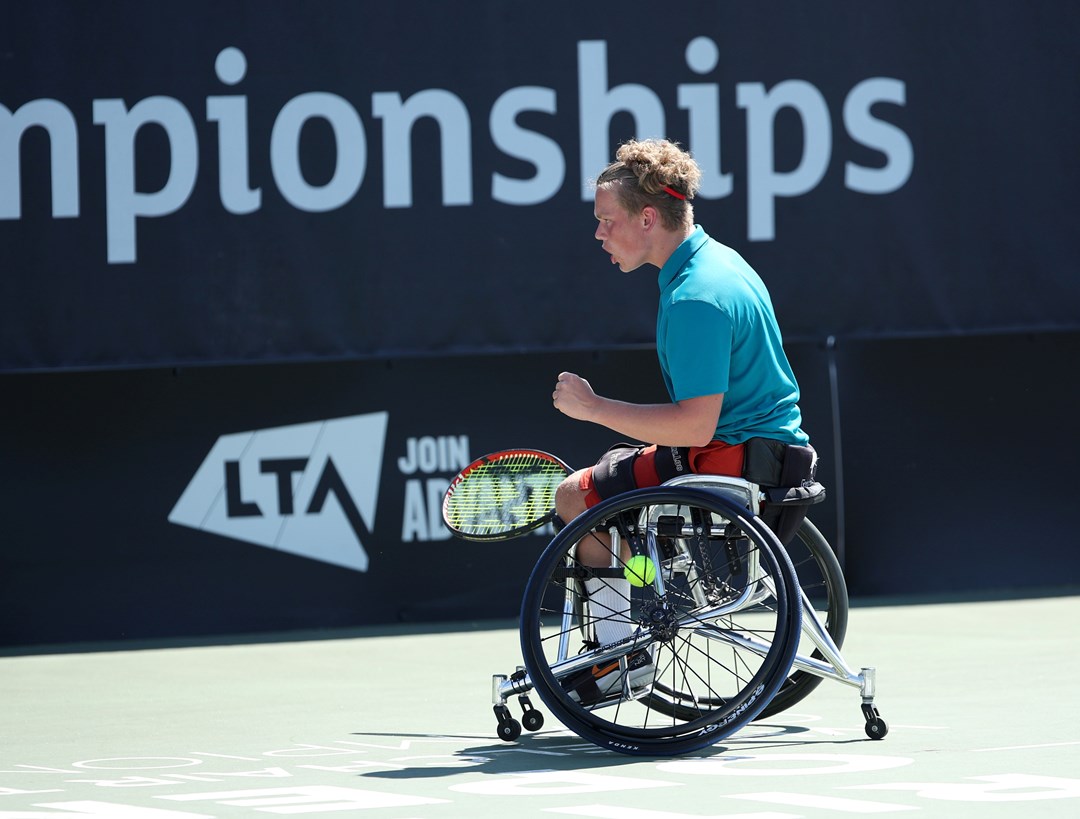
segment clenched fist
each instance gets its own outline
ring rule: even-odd
[[[592,413],[598,403],[598,398],[588,381],[573,373],[564,372],[559,375],[552,397],[555,408],[569,417],[579,420],[591,420]]]

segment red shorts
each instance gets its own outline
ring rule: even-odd
[[[742,476],[745,445],[713,441],[703,447],[678,448],[650,446],[644,447],[624,447],[609,451],[597,465],[582,471],[578,486],[585,494],[585,505],[590,508],[604,500],[629,489],[657,486],[678,475],[688,473]]]

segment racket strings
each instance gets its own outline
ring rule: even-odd
[[[554,509],[555,491],[566,475],[566,469],[558,462],[545,459],[529,453],[519,453],[480,464],[466,474],[447,496],[444,513],[448,523],[459,532],[482,536],[518,530],[550,517]]]

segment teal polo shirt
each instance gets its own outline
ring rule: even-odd
[[[673,253],[658,274],[660,297],[657,324],[657,349],[663,377],[673,402],[723,392],[724,398],[714,439],[737,445],[753,437],[766,437],[804,446],[809,437],[801,430],[800,391],[782,345],[782,338],[768,291],[759,276],[736,251],[710,238],[699,225]]]

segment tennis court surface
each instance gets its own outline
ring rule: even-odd
[[[520,661],[517,632],[511,623],[375,629],[184,646],[55,649],[0,656],[0,819],[77,816],[143,819],[333,815],[394,817],[575,816],[629,819],[822,817],[904,814],[914,817],[1076,817],[1080,813],[1080,597],[1075,589],[1057,596],[989,601],[854,606],[843,653],[851,664],[878,667],[878,705],[891,730],[881,742],[865,738],[857,690],[827,681],[801,704],[693,756],[665,759],[632,757],[601,750],[565,731],[550,717],[542,730],[509,744],[497,740],[490,700],[492,673],[510,673]]]

